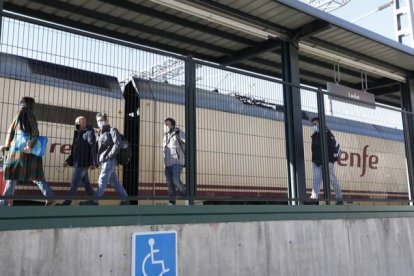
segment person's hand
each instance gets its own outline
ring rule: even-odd
[[[31,153],[32,149],[28,146],[25,146],[23,150],[24,153]]]
[[[89,166],[90,171],[91,170],[94,170],[96,167],[92,165],[93,166]]]
[[[3,145],[1,146],[0,147],[0,151],[2,151],[3,152],[8,150],[10,148],[4,145]]]
[[[65,167],[67,167],[69,165],[67,161],[65,161],[63,165]]]

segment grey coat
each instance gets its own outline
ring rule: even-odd
[[[116,128],[111,128],[110,125],[103,126],[102,132],[98,138],[98,146],[97,155],[99,164],[103,163],[109,160],[115,159],[121,150],[122,140],[121,134],[119,132]]]
[[[184,166],[185,164],[185,133],[178,128],[175,128],[172,132],[164,135],[163,145],[164,159],[164,166],[167,167],[178,164]]]

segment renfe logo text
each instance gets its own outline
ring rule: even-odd
[[[369,146],[370,145],[367,145],[363,148],[362,155],[359,153],[342,151],[340,157],[336,163],[340,166],[346,166],[362,168],[362,173],[361,171],[360,177],[364,176],[366,172],[367,166],[371,169],[375,170],[378,169],[379,157],[376,155],[368,155],[367,150]]]

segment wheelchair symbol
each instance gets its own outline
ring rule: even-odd
[[[154,249],[155,241],[155,240],[151,238],[151,239],[148,240],[148,244],[150,247],[150,252],[144,259],[142,263],[142,272],[144,276],[148,276],[148,275],[145,270],[145,266],[148,260],[151,259],[151,264],[154,265],[161,265],[162,269],[161,274],[160,272],[159,276],[163,276],[166,273],[170,271],[170,269],[166,268],[163,260],[155,260],[155,253],[159,253],[159,249]]]

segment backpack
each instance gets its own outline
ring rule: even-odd
[[[180,147],[184,154],[184,159],[186,155],[186,150],[185,145],[186,147],[185,143],[182,142],[180,138],[180,130],[178,130],[174,132],[174,135],[170,136],[172,137],[167,141],[167,145],[169,143],[170,139],[175,135],[177,138],[178,143]],[[186,161],[185,164],[184,163],[183,167],[186,167]]]
[[[180,131],[177,131],[175,135],[176,135],[178,139],[177,140],[182,151],[183,151],[184,155],[184,157],[186,152],[185,149],[185,145],[181,140],[179,134]]]
[[[121,149],[119,153],[118,152],[117,160],[119,165],[125,166],[129,163],[131,159],[132,153],[128,140],[121,134],[122,141],[121,145]]]
[[[331,145],[333,148],[333,158],[334,162],[337,162],[339,159],[341,155],[341,149],[340,145],[336,140],[334,135],[329,131],[330,141]]]

